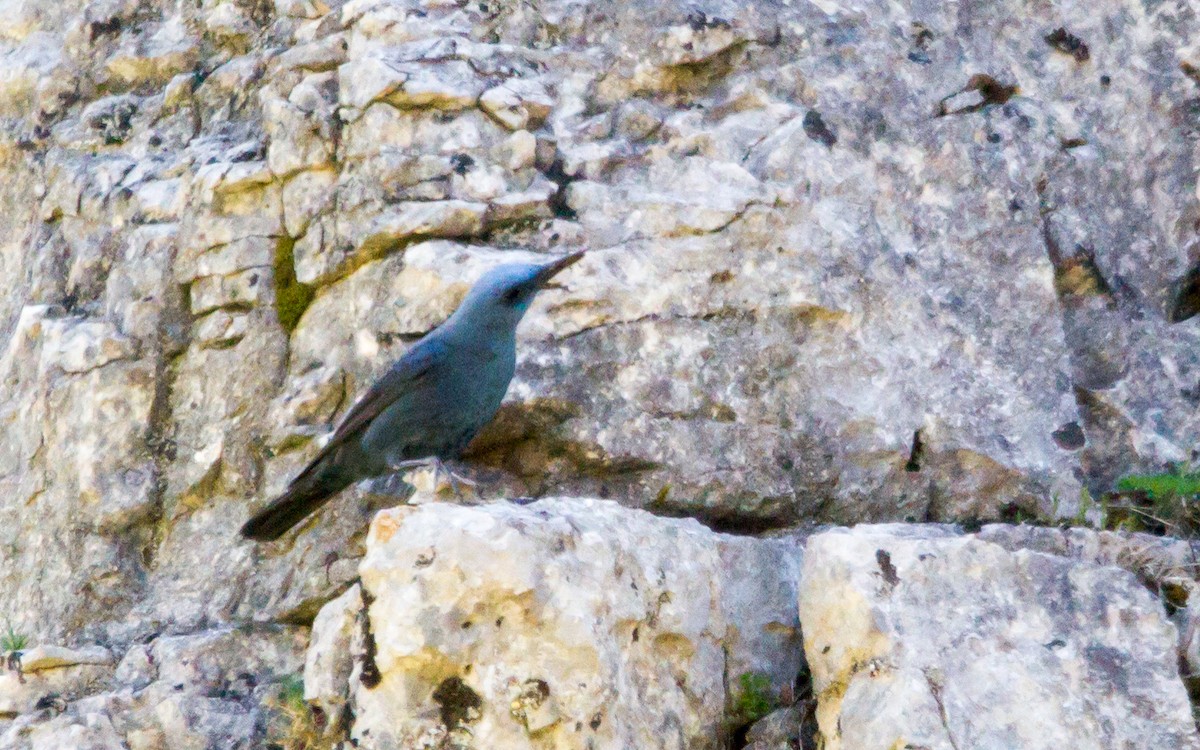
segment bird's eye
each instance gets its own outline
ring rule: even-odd
[[[520,295],[520,287],[513,287],[503,293],[502,297],[505,302],[509,304],[514,304],[517,302]]]

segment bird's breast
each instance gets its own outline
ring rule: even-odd
[[[465,358],[465,364],[457,370],[459,385],[457,390],[464,404],[469,404],[483,411],[489,411],[487,418],[497,409],[513,377],[515,369],[515,348],[493,347],[484,347],[469,353]]]

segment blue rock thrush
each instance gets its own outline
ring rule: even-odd
[[[515,330],[539,290],[556,274],[579,260],[584,253],[578,252],[546,264],[510,264],[491,269],[474,286],[454,313],[442,324],[413,345],[349,410],[328,442],[282,494],[255,515],[240,529],[243,536],[260,541],[276,540],[344,488],[358,480],[429,463],[440,469],[442,459],[457,458],[476,434],[497,412],[515,371]]]

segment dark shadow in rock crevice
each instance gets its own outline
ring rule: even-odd
[[[361,666],[359,678],[362,685],[368,689],[373,689],[379,685],[382,680],[382,676],[376,661],[377,649],[370,618],[370,608],[375,598],[367,590],[365,586],[360,586],[362,605],[359,614],[363,648],[361,655]]]
[[[1087,445],[1079,454],[1085,484],[1094,495],[1099,496],[1110,491],[1115,485],[1118,479],[1133,468],[1132,459],[1137,455],[1133,441],[1134,426],[1125,415],[1105,398],[1104,393],[1077,386],[1074,390],[1074,397],[1084,423]],[[1122,461],[1115,457],[1126,457]]]
[[[1168,318],[1173,324],[1185,321],[1200,313],[1200,263],[1197,263],[1176,282],[1172,303]]]
[[[708,509],[652,503],[644,509],[657,515],[670,518],[693,518],[714,532],[739,536],[758,536],[767,532],[793,528],[800,521],[795,514],[786,510],[764,513],[752,512],[724,509]],[[779,503],[790,508],[791,503]]]
[[[753,688],[754,684],[743,676],[728,698],[730,702],[726,712],[725,746],[731,750],[740,750],[753,743],[757,746],[792,748],[796,750],[815,750],[822,745],[816,718],[817,701],[814,695],[812,676],[805,662],[798,672],[792,685],[786,686],[779,695],[767,694],[747,695],[747,688]]]
[[[538,492],[548,487],[580,480],[627,477],[659,468],[654,462],[636,457],[608,455],[600,446],[571,438],[563,427],[568,420],[581,416],[580,407],[562,399],[540,398],[528,402],[506,404],[468,447],[463,459],[474,465],[503,471],[524,483],[527,492]]]
[[[438,704],[441,721],[448,731],[452,731],[479,718],[483,703],[478,693],[465,684],[461,678],[454,676],[442,681],[433,694],[433,700]]]

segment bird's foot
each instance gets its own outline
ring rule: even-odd
[[[390,467],[395,471],[405,471],[416,468],[432,469],[433,475],[433,494],[437,495],[441,486],[440,478],[444,475],[451,489],[458,500],[464,500],[462,489],[464,485],[472,489],[473,494],[478,495],[477,489],[478,483],[475,481],[451,471],[442,460],[436,457],[404,461]]]
[[[368,480],[362,485],[369,494],[384,496],[391,498],[398,502],[405,502],[410,498],[415,490],[414,485],[408,482],[404,474],[400,472],[392,472]]]
[[[477,482],[458,474],[449,469],[441,460],[434,458],[434,475],[435,493],[437,488],[440,487],[438,480],[439,475],[445,475],[452,490],[456,498],[460,501],[464,500],[462,489],[463,484],[471,489],[472,493],[478,496],[477,486]]]

